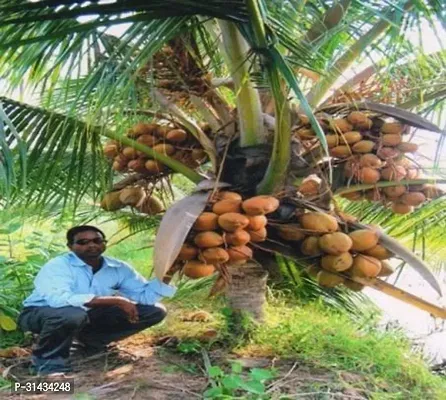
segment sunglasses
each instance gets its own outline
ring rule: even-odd
[[[107,240],[99,238],[94,238],[96,239],[81,239],[74,242],[75,244],[80,245],[86,245],[90,243],[91,242],[98,245],[107,243]]]

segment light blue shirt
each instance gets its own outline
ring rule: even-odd
[[[131,266],[119,260],[103,256],[103,267],[93,275],[92,268],[73,253],[69,252],[51,260],[43,266],[37,275],[34,282],[34,289],[30,296],[23,303],[25,307],[32,306],[48,306],[57,308],[68,306],[80,307],[88,309],[84,304],[90,301],[97,296],[112,296],[118,291],[121,295],[140,304],[151,305],[157,302],[163,297],[172,297],[176,291],[175,287],[168,285],[157,279],[148,281],[134,270]]]

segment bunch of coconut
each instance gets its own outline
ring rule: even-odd
[[[146,123],[140,122],[135,125],[127,132],[126,136],[141,144],[150,147],[155,151],[173,158],[192,168],[196,168],[208,159],[206,154],[196,139],[186,130],[171,123]],[[135,172],[151,176],[170,172],[165,165],[130,146],[124,146],[117,141],[112,140],[107,142],[103,149],[104,153],[108,158],[113,160],[112,168],[116,171],[123,172]]]
[[[285,224],[275,226],[280,237],[288,241],[295,242],[303,255],[309,258],[313,262],[307,271],[310,275],[315,277],[320,286],[333,287],[343,284],[353,290],[361,290],[362,286],[344,277],[336,274],[338,273],[365,278],[373,278],[379,276],[388,276],[394,271],[386,260],[393,256],[379,241],[379,235],[377,231],[372,229],[363,229],[350,232],[343,232],[336,217],[322,212],[305,212],[297,217],[298,221],[293,224]]]
[[[211,198],[204,212],[199,215],[193,227],[181,249],[176,261],[183,264],[182,273],[190,278],[201,278],[211,275],[222,265],[227,264],[241,266],[253,257],[253,251],[249,244],[264,241],[267,237],[266,226],[268,222],[266,215],[275,211],[279,206],[279,201],[271,196],[256,196],[244,200],[239,193],[228,191],[220,191]]]
[[[129,206],[133,209],[141,213],[149,215],[155,215],[164,211],[164,206],[160,199],[152,193],[148,193],[143,187],[137,186],[129,186],[119,190],[113,191],[106,193],[101,202],[101,208],[107,211],[115,211]]]

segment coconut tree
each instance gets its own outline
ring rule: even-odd
[[[341,213],[335,195],[344,195],[355,201],[366,196],[384,206],[392,200],[394,212],[410,211],[413,203],[440,196],[441,191],[432,186],[420,187],[439,177],[419,178],[416,164],[398,165],[404,151],[415,148],[409,142],[403,150],[394,149],[410,127],[438,132],[437,162],[441,153],[441,130],[427,120],[406,110],[440,113],[445,96],[444,78],[435,66],[444,66],[444,53],[418,54],[406,34],[416,24],[442,21],[442,8],[437,2],[405,1],[372,4],[350,1],[308,2],[244,0],[204,2],[176,0],[146,3],[136,1],[84,2],[50,0],[33,2],[7,1],[0,6],[1,72],[6,84],[16,89],[25,83],[38,96],[39,108],[3,98],[2,118],[5,122],[2,151],[5,202],[39,205],[50,203],[77,204],[84,195],[96,200],[114,185],[103,206],[110,210],[130,203],[140,212],[152,214],[167,208],[168,202],[154,206],[155,193],[167,193],[167,180],[175,172],[197,184],[197,192],[169,208],[161,224],[155,249],[155,267],[160,278],[187,266],[175,263],[184,241],[192,239],[191,228],[204,208],[221,198],[218,189],[225,186],[247,198],[257,195],[272,195],[279,199],[269,220],[268,241],[246,247],[267,270],[274,271],[274,254],[280,254],[308,265],[320,259],[320,254],[302,254],[301,241],[318,231],[302,223],[304,210],[326,215],[337,226],[317,234],[343,230],[340,234],[365,227]],[[264,297],[265,272],[258,264],[249,263],[242,268],[217,264],[220,276],[214,290],[227,284],[233,306],[259,313]],[[380,243],[417,269],[434,287],[439,288],[423,262],[382,233]],[[321,271],[337,283],[345,281],[354,289],[368,284],[397,296],[391,287],[373,278],[340,274],[336,271]],[[359,153],[371,153],[380,165],[367,172],[359,162]],[[381,188],[403,186],[406,203],[394,199]],[[114,158],[115,180],[102,154],[103,138],[110,138],[103,151]],[[351,67],[366,59],[373,64],[355,75]],[[120,192],[130,187],[138,187],[137,194],[127,190],[124,202]],[[162,149],[147,141],[147,136],[157,137]],[[118,194],[120,204],[111,206],[110,197]],[[389,91],[387,83],[395,77],[400,80]],[[387,168],[388,180],[381,180],[381,168]],[[353,76],[341,87],[338,82],[353,72]],[[383,145],[384,135],[397,142]],[[403,167],[405,176],[394,175]],[[423,206],[431,208],[441,200]]]

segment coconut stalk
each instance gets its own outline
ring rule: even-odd
[[[365,34],[350,47],[335,63],[331,69],[334,73],[329,74],[316,85],[311,90],[307,95],[307,100],[312,107],[316,107],[337,80],[366,49],[390,27],[396,15],[395,11],[390,11]],[[413,1],[408,1],[403,8],[404,11],[408,11],[414,6]]]
[[[263,124],[263,114],[259,94],[252,84],[250,80],[248,56],[250,50],[248,45],[238,30],[235,24],[230,22],[219,20],[219,25],[222,33],[223,45],[223,52],[227,66],[228,66],[234,83],[237,102],[238,119],[240,126],[240,143],[241,147],[253,146],[265,141],[265,132]]]

